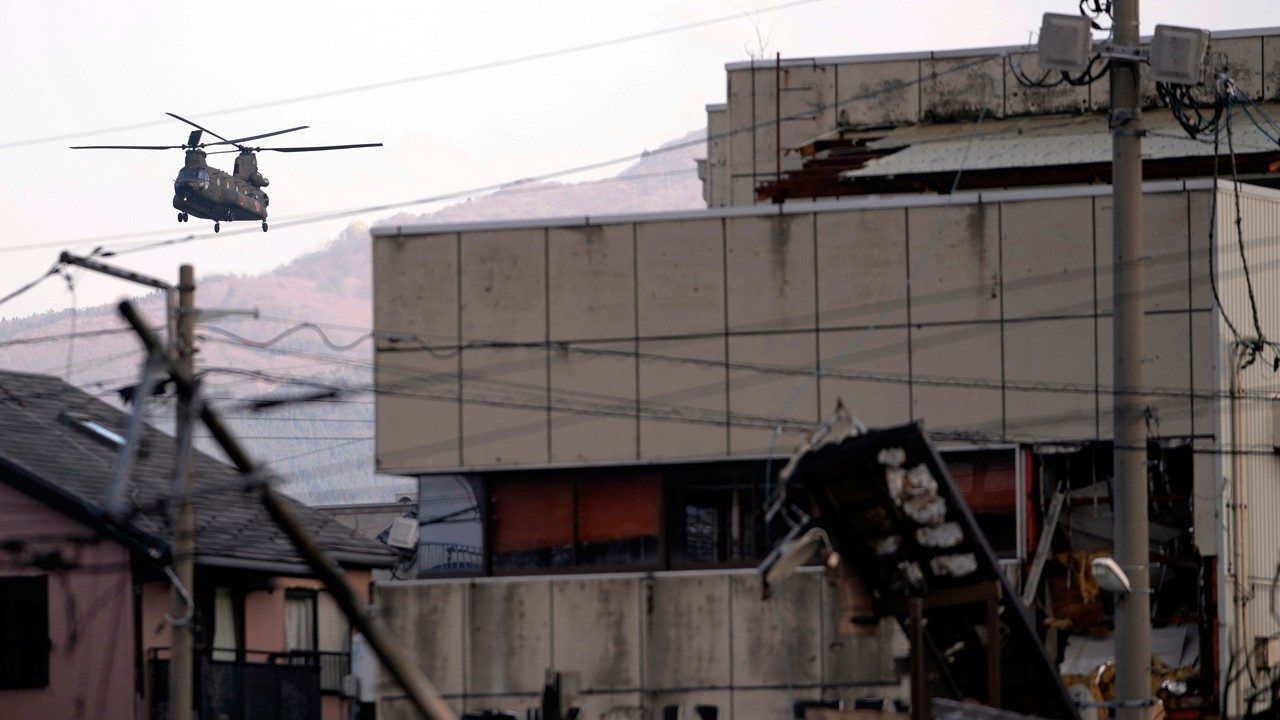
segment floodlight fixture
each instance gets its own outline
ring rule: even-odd
[[[1126,573],[1114,559],[1109,557],[1099,557],[1090,561],[1089,565],[1094,578],[1102,589],[1120,596],[1126,596],[1132,591],[1132,585]]]
[[[1152,78],[1158,82],[1182,85],[1196,85],[1202,81],[1202,71],[1209,40],[1209,31],[1201,29],[1164,25],[1157,25],[1151,45],[1150,64]]]
[[[1045,13],[1043,17],[1038,46],[1039,67],[1044,70],[1057,70],[1076,73],[1085,71],[1089,67],[1092,41],[1090,20],[1085,16],[1055,13]]]
[[[814,526],[796,538],[784,540],[761,566],[765,582],[771,585],[790,576],[796,569],[809,561],[820,546],[824,546],[832,552],[831,543],[825,531]]]

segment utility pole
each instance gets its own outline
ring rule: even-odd
[[[191,720],[193,700],[193,661],[192,604],[194,597],[195,520],[192,499],[194,487],[193,460],[193,430],[198,411],[196,407],[197,395],[190,385],[178,385],[177,390],[176,417],[177,453],[170,495],[170,520],[173,538],[172,553],[177,582],[171,587],[171,619],[172,627],[169,682],[170,720]],[[195,279],[192,265],[180,265],[179,276],[175,342],[171,351],[177,367],[189,378],[194,377],[195,307]]]
[[[1138,720],[1147,716],[1150,702],[1150,636],[1149,545],[1146,434],[1144,418],[1145,398],[1134,392],[1144,386],[1142,362],[1144,351],[1144,237],[1142,201],[1140,62],[1137,58],[1112,58],[1110,69],[1111,110],[1110,125],[1113,138],[1113,338],[1113,421],[1114,425],[1113,478],[1114,544],[1115,558],[1131,582],[1131,592],[1117,599],[1116,622],[1117,673],[1117,720]],[[1116,0],[1113,9],[1114,42],[1118,47],[1136,49],[1139,45],[1139,0]]]

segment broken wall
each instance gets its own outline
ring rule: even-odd
[[[707,193],[709,207],[755,204],[755,185],[775,179],[779,159],[784,173],[799,166],[801,158],[792,150],[842,125],[858,128],[924,123],[970,122],[986,107],[986,118],[1107,111],[1110,86],[1105,78],[1084,87],[1062,84],[1049,89],[1025,87],[1017,81],[1015,67],[1031,78],[1040,76],[1034,46],[1003,47],[880,55],[783,59],[779,68],[773,59],[727,63],[727,105],[708,107],[708,165],[724,169],[728,177],[714,179],[716,192]],[[1280,100],[1280,28],[1213,32],[1209,63],[1216,68],[1225,65],[1241,90],[1256,100]],[[1143,103],[1150,108],[1158,103],[1154,83],[1144,70]],[[777,135],[781,135],[782,154],[778,153]]]

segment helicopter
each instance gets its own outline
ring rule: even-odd
[[[335,150],[383,146],[379,143],[291,147],[251,147],[242,143],[306,129],[306,125],[245,137],[228,139],[172,112],[166,114],[193,127],[185,144],[173,146],[108,145],[74,146],[70,149],[113,149],[158,150],[181,149],[185,151],[185,163],[178,173],[174,183],[173,207],[179,211],[177,217],[179,222],[188,222],[190,215],[214,221],[214,233],[219,232],[222,221],[251,220],[261,221],[262,232],[268,231],[267,214],[269,198],[263,189],[269,185],[269,180],[259,172],[256,153],[266,151],[289,153]],[[232,174],[207,165],[207,155],[238,152]],[[231,144],[235,149],[206,152],[204,148]],[[217,138],[218,142],[201,143],[205,133]]]

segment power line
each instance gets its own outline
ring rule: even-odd
[[[31,250],[92,245],[101,247],[136,243],[138,238],[160,235],[171,235],[174,231],[170,229],[153,230],[83,238],[61,241],[49,241],[0,248],[0,253],[18,252]],[[514,186],[510,182],[473,192],[468,190],[442,199],[457,199],[495,190],[501,191],[504,196],[541,192],[570,191],[578,186],[570,185],[534,185],[527,187]],[[697,172],[696,168],[690,168],[618,176],[588,181],[594,184],[633,182],[659,178],[693,174]],[[287,227],[299,221],[315,220],[326,212],[319,211],[285,216],[272,221],[275,227]],[[162,242],[170,245],[177,241],[212,239],[218,234],[206,234],[201,235],[189,234],[180,238],[171,238]],[[220,234],[224,236],[244,233],[243,229]],[[422,200],[419,205],[435,200]],[[151,245],[148,243],[140,243],[138,247]]]
[[[752,14],[770,13],[816,2],[821,0],[794,0],[748,12],[744,12],[573,46],[407,77],[379,82],[208,111],[190,116],[197,119],[257,110],[410,84],[557,57],[724,23],[748,17]],[[9,142],[0,144],[0,150],[116,132],[141,129],[169,124],[169,120],[157,120]]]

